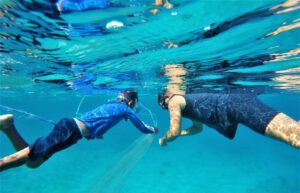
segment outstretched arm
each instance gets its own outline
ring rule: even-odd
[[[167,133],[163,137],[159,139],[159,143],[162,147],[163,146],[167,145],[167,142],[172,141],[181,134],[181,105],[177,102],[170,101],[168,107],[170,114],[170,128]]]
[[[186,103],[184,97],[180,96],[181,95],[185,95],[185,90],[186,90],[184,77],[187,73],[186,69],[184,67],[182,64],[169,64],[165,66],[165,74],[168,78],[168,82],[167,91],[171,97],[171,94],[176,94],[176,96],[173,96],[171,100],[169,100],[168,105],[168,109],[170,113],[170,128],[166,134],[166,135],[159,139],[159,144],[162,146],[166,146],[168,141],[172,141],[177,137],[181,135],[181,112],[185,107]]]
[[[137,128],[142,132],[147,134],[148,133],[157,133],[158,131],[158,129],[150,126],[146,124],[138,118],[136,114],[130,109],[129,108],[127,115],[127,116],[132,123],[133,123],[136,128]]]

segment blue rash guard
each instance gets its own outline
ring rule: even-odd
[[[142,132],[145,133],[154,133],[154,128],[149,126],[145,124],[137,117],[136,113],[123,102],[119,101],[115,101],[113,102],[109,102],[103,105],[102,105],[91,111],[86,113],[77,119],[78,119],[83,122],[86,126],[88,130],[89,134],[88,139],[100,138],[111,128],[123,119],[129,119],[135,126],[137,128]]]

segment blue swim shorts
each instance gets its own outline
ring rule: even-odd
[[[67,148],[76,143],[78,143],[76,142],[82,138],[82,137],[81,133],[74,119],[64,118],[59,121],[55,126],[53,130],[48,136],[39,138],[33,144],[29,146],[30,150],[29,158],[33,161],[39,158],[43,158],[45,160],[49,159],[53,154],[57,152]]]

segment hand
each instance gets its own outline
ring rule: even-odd
[[[174,7],[174,5],[167,1],[166,1],[164,5],[164,6],[166,9],[170,9]]]
[[[159,131],[158,127],[154,127],[154,133],[158,133]]]
[[[160,146],[166,146],[167,145],[166,141],[167,140],[163,137],[159,139],[159,142]]]

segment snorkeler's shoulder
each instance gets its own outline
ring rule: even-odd
[[[176,106],[174,107],[178,106],[176,107],[180,106],[180,109],[184,109],[186,105],[186,103],[185,99],[183,95],[177,95],[173,96],[169,102],[169,107],[172,106]]]

